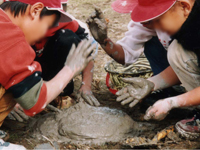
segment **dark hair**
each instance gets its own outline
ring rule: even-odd
[[[14,1],[8,2],[8,1],[3,3],[0,5],[0,9],[1,8],[4,10],[10,10],[13,15],[14,13],[14,17],[16,17],[20,15],[18,14],[24,15],[26,11],[29,4],[21,3],[23,2]],[[56,17],[55,24],[59,21],[61,15],[59,11],[53,10],[48,10],[45,6],[44,8],[41,12],[40,17],[41,19],[43,16],[47,16],[54,15],[55,13]]]

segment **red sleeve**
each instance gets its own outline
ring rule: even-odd
[[[24,109],[25,114],[29,116],[33,116],[39,113],[44,110],[45,106],[46,108],[46,104],[47,98],[46,97],[47,89],[46,84],[43,84],[42,89],[41,87],[40,95],[37,102],[31,109],[27,110]]]
[[[33,49],[28,45],[28,43],[22,41],[20,42],[19,42],[8,49],[3,51],[0,51],[0,72],[1,70],[0,77],[0,83],[5,87],[3,88],[8,89],[12,86],[17,84],[22,81],[27,77],[31,75],[35,72],[37,71],[41,72],[42,70],[40,65],[38,62],[34,61],[35,57],[35,53]]]
[[[15,101],[20,104],[23,108],[27,110],[31,110],[37,103],[37,106],[43,105],[46,100],[47,91],[41,75],[41,67],[38,62],[34,61],[35,57],[35,53],[34,51],[27,42],[24,34],[20,28],[14,24],[12,22],[4,11],[0,9],[0,46],[1,44],[0,53],[0,84],[7,90],[12,93]],[[38,109],[42,109],[39,106]]]
[[[25,109],[27,114],[30,115],[34,115],[32,114],[38,113],[42,110],[44,105],[46,102],[47,90],[46,86],[43,81],[41,75],[41,67],[39,63],[35,61],[34,62],[35,57],[35,53],[33,49],[31,48],[27,42],[23,41],[22,41],[13,45],[8,49],[1,51],[0,52],[0,84],[4,86],[7,91],[8,89],[11,93],[12,91],[13,96],[17,103],[18,103]]]

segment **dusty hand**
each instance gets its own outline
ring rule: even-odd
[[[85,101],[91,105],[94,106],[100,106],[100,104],[93,94],[90,87],[89,87],[85,85],[83,85],[80,89],[79,91],[80,95],[84,100]]]
[[[93,56],[88,56],[92,53],[93,49],[97,46],[95,44],[91,45],[92,41],[93,42],[92,38],[91,40],[84,40],[79,44],[77,48],[76,48],[75,44],[73,44],[66,61],[65,64],[65,65],[69,67],[75,75],[78,75],[86,66],[89,62],[95,58],[94,54]]]
[[[163,99],[165,100],[160,100],[156,102],[153,106],[149,107],[144,117],[145,120],[158,120],[158,121],[162,120],[167,116],[169,112],[173,107],[171,99]]]
[[[90,16],[87,20],[86,22],[89,26],[89,28],[93,36],[98,43],[103,44],[104,44],[104,40],[107,39],[107,24],[105,20],[104,16],[102,12],[99,7],[98,9],[96,6],[95,10]]]
[[[22,122],[26,121],[30,119],[30,117],[25,114],[23,110],[19,104],[16,104],[16,105],[9,115],[8,114],[8,118],[12,120],[16,120],[20,122]]]
[[[118,95],[117,101],[122,103],[120,104],[124,105],[130,103],[129,106],[129,107],[133,107],[141,100],[151,93],[154,88],[154,83],[151,82],[142,78],[135,77],[137,78],[123,78],[122,80],[126,83],[131,84],[116,93],[117,97]]]

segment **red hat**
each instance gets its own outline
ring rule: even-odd
[[[56,10],[60,12],[61,13],[61,17],[59,21],[60,22],[71,22],[72,20],[70,16],[71,16],[71,15],[65,12],[62,8],[61,0],[4,0],[7,1],[17,1],[28,4],[32,5],[38,2],[39,2],[43,3],[45,7],[49,10]]]
[[[63,4],[65,4],[69,1],[67,0],[61,0],[62,5]]]
[[[112,6],[113,10],[119,13],[128,13],[132,12],[133,8],[136,6],[137,2],[137,0],[115,0],[117,1],[113,2],[111,6]]]
[[[146,22],[156,18],[162,15],[170,9],[176,2],[176,0],[136,0],[136,3],[134,7],[133,8],[131,16],[132,20],[136,22]]]

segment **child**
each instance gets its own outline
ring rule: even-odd
[[[88,55],[92,52],[94,45],[91,46],[91,41],[83,41],[77,48],[73,45],[65,62],[65,64],[58,74],[49,81],[44,81],[41,76],[41,67],[39,63],[35,61],[35,51],[29,46],[35,44],[36,42],[44,37],[48,29],[60,22],[72,21],[70,17],[61,9],[61,2],[58,0],[45,1],[47,0],[13,0],[2,3],[0,11],[0,31],[1,33],[0,38],[1,52],[0,79],[1,86],[0,111],[0,125],[2,125],[3,121],[17,102],[23,107],[24,111],[27,115],[32,116],[42,111],[54,98],[60,94],[72,78],[83,70],[87,64],[89,62],[94,58]]]
[[[178,0],[180,1],[172,0],[138,0],[133,8],[132,14],[131,14],[133,22],[139,22],[146,26],[163,31],[173,37],[173,41],[168,49],[168,60],[170,64],[170,67],[159,74],[147,80],[141,79],[140,78],[124,79],[124,81],[130,83],[131,85],[123,89],[117,93],[119,96],[117,100],[126,102],[132,102],[132,107],[136,104],[143,98],[154,90],[166,88],[177,84],[182,83],[188,92],[184,94],[177,96],[164,99],[157,102],[151,107],[147,111],[145,117],[146,121],[152,119],[160,120],[164,119],[171,109],[175,108],[192,106],[199,105],[200,103],[199,87],[200,71],[198,62],[199,58],[199,51],[198,51],[200,47],[198,39],[199,39],[199,22],[199,8],[200,6],[199,1],[191,0]],[[197,115],[193,119],[181,121],[176,124],[176,127],[181,134],[186,137],[190,137],[194,138],[199,136],[200,131],[199,124],[199,119]],[[109,47],[109,40],[107,43],[105,39],[100,41],[106,46]],[[95,23],[91,21],[91,23],[96,24],[102,24],[99,22],[103,20],[94,19]],[[104,25],[100,26],[100,31],[104,30]]]
[[[99,42],[104,49],[108,54],[109,55],[118,62],[122,64],[131,64],[135,62],[143,52],[144,52],[147,58],[150,62],[152,69],[155,75],[161,72],[166,69],[169,65],[167,58],[167,53],[166,49],[167,49],[171,40],[171,38],[165,33],[152,29],[145,27],[141,24],[133,21],[130,21],[128,25],[128,31],[125,35],[124,38],[115,43],[107,36],[107,32],[106,29],[107,27],[105,22],[100,23],[105,27],[105,31],[101,33],[104,34],[105,32],[105,35],[98,35],[100,36],[102,40],[107,40],[105,41],[109,44],[106,46],[104,46],[104,41],[100,41]],[[112,4],[112,8],[117,12],[122,13],[130,13],[132,10],[136,2],[136,0],[117,0]],[[94,15],[102,16],[99,21],[103,20],[105,18],[99,8],[95,10],[97,11],[93,13],[87,21],[90,27],[93,25],[89,22],[94,20],[92,19],[95,18],[95,20],[98,24],[98,18]],[[112,44],[112,49],[109,48],[111,47],[109,43],[113,43]],[[91,30],[91,33],[93,33],[93,30]],[[159,56],[155,55],[159,53]]]
[[[87,25],[79,20],[72,16],[69,16],[74,20],[71,22],[65,22],[59,23],[59,25],[49,30],[44,39],[37,43],[34,47],[37,53],[38,52],[39,52],[38,56],[35,60],[39,61],[42,67],[43,71],[43,79],[48,81],[49,80],[56,75],[63,66],[65,61],[65,57],[66,57],[73,43],[77,45],[81,40],[90,38],[89,31]],[[94,61],[91,61],[83,71],[82,76],[83,74],[82,84],[79,91],[82,98],[91,105],[98,106],[101,104],[98,101],[94,96],[91,90],[91,85],[93,77],[93,75]],[[68,96],[73,92],[74,86],[73,81],[71,81],[65,89],[61,95],[64,96]],[[66,3],[67,5],[68,0],[61,0],[62,5],[63,7]],[[67,10],[67,6],[66,4],[66,9],[64,10]]]
[[[53,28],[48,31],[45,38],[39,42],[38,42],[34,45],[34,49],[35,49],[38,57],[36,57],[36,61],[38,61],[41,65],[43,71],[43,75],[42,76],[45,81],[49,81],[50,80],[63,68],[65,61],[66,58],[73,44],[78,45],[82,40],[87,39],[88,39],[88,33],[86,33],[84,27],[83,29],[75,19],[71,22],[59,23],[59,26]],[[87,102],[91,105],[98,106],[100,105],[98,101],[94,96],[92,93],[91,89],[91,85],[93,76],[93,73],[94,61],[91,61],[83,71],[83,79],[81,87],[79,91],[81,93],[80,96]],[[73,93],[74,86],[73,81],[71,81],[61,94],[61,96],[68,96]]]
[[[39,62],[41,65],[43,71],[42,78],[46,81],[48,81],[52,79],[63,67],[65,62],[65,60],[71,48],[72,44],[78,45],[78,43],[84,39],[86,39],[90,38],[89,33],[89,31],[87,27],[84,23],[79,20],[75,19],[73,16],[69,16],[74,20],[70,22],[60,22],[57,27],[51,28],[47,33],[44,39],[43,39],[36,43],[33,47],[36,52],[37,56],[35,60]],[[80,88],[79,90],[79,94],[85,101],[91,105],[98,106],[101,104],[98,101],[94,96],[91,89],[91,85],[93,77],[93,75],[94,61],[91,61],[86,67],[83,71],[82,75],[83,75],[82,83]],[[68,96],[72,94],[74,89],[74,84],[73,79],[56,99],[52,104],[59,107],[66,107],[63,105],[68,105],[66,102],[64,103],[61,101],[65,100],[66,96]],[[25,119],[26,120],[24,117],[19,114],[19,117],[17,112],[13,110],[10,114],[9,117],[21,122]],[[62,0],[62,5],[66,3],[68,2],[66,0]]]
[[[170,70],[169,64],[167,58],[167,50],[171,41],[170,36],[163,32],[155,29],[149,26],[145,26],[138,22],[131,21],[128,25],[128,30],[125,35],[122,39],[115,43],[107,36],[107,26],[105,20],[104,22],[104,17],[100,9],[97,8],[92,14],[87,21],[90,27],[91,31],[93,35],[99,42],[108,55],[110,55],[113,59],[119,63],[124,64],[131,64],[135,62],[143,52],[146,56],[150,63],[154,75],[158,74],[165,70]],[[146,105],[152,104],[155,102],[154,98],[165,98],[170,96],[174,96],[183,93],[177,91],[172,87],[165,89],[154,92],[152,95],[144,100]],[[116,11],[120,13],[130,13],[135,5],[137,0],[117,0],[112,4],[112,8]],[[103,29],[96,28],[97,23]],[[104,43],[108,43],[105,47]],[[130,106],[132,107],[135,105],[131,104]],[[126,101],[123,105],[128,103]],[[98,29],[100,31],[97,33]],[[101,39],[98,38],[101,37]]]

